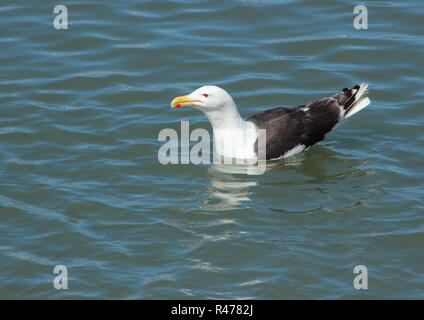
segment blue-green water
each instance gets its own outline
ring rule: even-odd
[[[248,1],[85,1],[35,1],[3,0],[0,5],[0,274],[0,298],[49,299],[55,298],[198,299],[203,298],[312,299],[424,298],[423,159],[424,155],[423,112],[423,1]],[[169,109],[171,98],[188,93],[205,83],[219,85],[231,92],[244,118],[270,107],[298,105],[364,81],[370,82],[372,104],[327,136],[326,140],[297,157],[272,163],[264,175],[254,176],[221,173],[205,165],[161,165],[158,161],[158,132],[166,127],[180,131],[180,120],[190,120],[190,127],[212,129],[204,116],[191,108]],[[369,14],[368,30],[355,30],[353,24],[355,4],[366,4]],[[56,30],[53,26],[55,4],[68,6],[69,30]],[[55,265],[66,265],[69,275],[68,290],[56,290],[53,285]],[[353,285],[355,265],[368,267],[368,290],[356,290]]]

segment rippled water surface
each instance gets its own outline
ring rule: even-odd
[[[67,1],[69,30],[56,30],[53,25],[55,1],[2,0],[0,8],[0,298],[50,299],[55,298],[197,299],[201,298],[312,299],[424,298],[423,224],[424,90],[422,1],[361,1],[369,10],[369,29],[354,30],[353,1],[187,1],[108,1],[93,0]],[[190,128],[212,129],[204,116],[191,108],[170,109],[170,100],[208,83],[222,86],[232,94],[244,118],[269,107],[298,105],[364,81],[370,82],[372,104],[328,135],[325,141],[296,157],[270,163],[265,174],[257,176],[222,172],[208,165],[161,165],[158,161],[159,131],[170,127],[180,132],[180,120],[190,120]],[[54,290],[55,265],[66,265],[69,275],[69,290]],[[368,290],[356,290],[353,285],[355,265],[368,267]]]

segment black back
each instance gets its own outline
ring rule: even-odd
[[[325,135],[336,125],[340,118],[341,112],[340,106],[335,98],[326,98],[314,101],[306,105],[289,108],[279,108],[271,109],[249,117],[247,120],[253,122],[260,129],[266,129],[266,158],[271,159],[280,157],[290,150],[299,145],[303,145],[307,148],[324,139]]]

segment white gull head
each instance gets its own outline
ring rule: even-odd
[[[218,155],[230,158],[245,159],[256,159],[257,157],[254,146],[257,138],[257,130],[256,125],[251,122],[243,120],[232,97],[222,88],[215,86],[202,86],[188,95],[175,98],[171,103],[171,108],[178,108],[184,106],[190,106],[203,112],[208,118],[212,126],[214,134],[214,143],[216,151]]]

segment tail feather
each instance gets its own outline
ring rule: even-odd
[[[367,106],[371,103],[370,99],[368,97],[364,97],[356,102],[353,108],[348,111],[350,112],[345,113],[344,119],[345,118],[347,118],[353,115],[361,110]]]
[[[343,119],[347,118],[353,115],[361,110],[370,104],[370,99],[364,96],[368,93],[368,83],[361,83],[363,84],[357,85],[350,89],[344,88],[342,93],[335,95],[334,97],[338,102],[344,109],[344,114]]]

